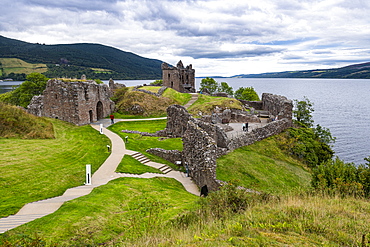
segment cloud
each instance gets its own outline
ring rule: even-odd
[[[190,60],[194,66],[198,65],[207,70],[206,64],[215,64],[211,68],[223,74],[231,73],[224,68],[240,69],[239,73],[250,73],[245,68],[253,71],[264,69],[268,72],[286,68],[291,69],[309,69],[327,65],[332,62],[343,65],[352,61],[362,61],[369,59],[370,39],[370,2],[363,0],[344,1],[324,0],[317,1],[305,0],[287,0],[283,1],[265,0],[254,1],[224,0],[61,0],[3,0],[0,21],[0,35],[25,41],[50,44],[87,42],[107,45],[148,57],[175,63],[181,58]]]

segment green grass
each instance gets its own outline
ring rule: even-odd
[[[140,89],[149,91],[154,93],[158,93],[158,92],[161,87],[157,86],[144,86],[140,88],[138,89]]]
[[[164,97],[166,97],[175,100],[178,104],[183,105],[184,105],[191,99],[192,95],[187,93],[181,93],[171,88],[167,88],[162,95]]]
[[[82,185],[85,179],[85,164],[91,164],[94,172],[100,166],[109,155],[106,149],[106,145],[111,143],[106,136],[100,134],[89,125],[80,127],[57,120],[50,119],[54,126],[56,137],[55,139],[37,139],[33,140],[13,139],[0,139],[0,193],[1,197],[0,212],[0,218],[17,212],[24,204],[56,196],[63,194],[66,189],[77,186]]]
[[[20,59],[14,58],[0,58],[0,65],[3,69],[5,74],[16,73],[22,73],[29,74],[35,72],[39,73],[43,73],[47,71],[47,68],[46,64],[34,64],[28,63]]]
[[[164,139],[160,137],[154,137],[142,136],[139,134],[122,133],[121,130],[137,130],[142,132],[146,132],[153,133],[157,131],[165,128],[167,120],[154,120],[150,121],[143,121],[123,122],[119,122],[115,124],[108,127],[108,129],[118,134],[121,138],[125,139],[126,136],[128,136],[128,143],[125,144],[127,149],[140,152],[150,159],[155,162],[166,164],[170,166],[174,169],[178,169],[177,166],[159,157],[146,152],[147,149],[152,148],[160,148],[168,150],[178,150],[182,151],[182,142],[181,138],[172,138]]]
[[[231,109],[242,109],[242,103],[234,98],[216,97],[199,94],[197,101],[194,102],[188,109],[189,113],[190,113],[195,116],[199,116],[199,112],[203,113],[202,114],[202,115],[207,114],[207,115],[211,114],[216,107],[218,107],[224,109],[228,108]]]
[[[125,155],[119,165],[116,170],[116,172],[123,173],[138,174],[142,174],[147,172],[152,173],[162,173],[161,171],[157,169],[143,164],[132,157],[128,155]]]
[[[0,102],[0,137],[9,138],[35,139],[39,138],[42,139],[54,138],[54,132],[52,123],[45,118],[37,117],[31,114],[26,113],[25,111],[18,107],[6,104],[7,103]]]
[[[5,237],[7,240],[19,238],[19,232],[24,236],[33,237],[35,232],[49,244],[56,243],[60,246],[97,246],[101,244],[112,246],[123,246],[118,243],[124,241],[135,245],[135,241],[143,237],[161,232],[161,228],[165,226],[167,221],[177,215],[193,206],[194,201],[197,197],[187,192],[180,183],[173,179],[165,178],[142,179],[138,178],[120,178],[95,189],[88,195],[66,203],[56,212],[43,218],[38,219],[9,232]],[[2,236],[0,234],[0,245]]]
[[[224,156],[220,157],[217,161],[217,179],[225,181],[237,180],[244,187],[275,194],[285,194],[293,190],[306,189],[309,187],[311,176],[309,172],[305,169],[301,163],[283,153],[278,147],[275,136],[270,138],[263,140],[252,145],[243,147],[235,150]]]

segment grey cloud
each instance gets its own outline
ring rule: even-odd
[[[255,47],[257,48],[246,49],[235,51],[212,50],[196,49],[187,49],[180,52],[176,55],[183,56],[187,56],[191,57],[195,59],[203,58],[214,59],[237,58],[250,57],[255,57],[269,55],[275,53],[279,53],[283,51],[283,49],[278,49],[267,47]]]

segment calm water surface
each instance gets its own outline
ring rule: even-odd
[[[253,87],[260,96],[265,92],[282,95],[292,100],[295,99],[302,100],[306,95],[312,103],[313,101],[315,111],[313,115],[315,123],[330,129],[332,135],[337,138],[333,148],[337,156],[346,162],[353,162],[357,164],[365,163],[364,158],[370,156],[370,116],[369,112],[370,106],[370,80],[366,79],[276,79],[267,79],[217,78],[217,82],[226,82],[236,90],[240,87]],[[115,81],[129,86],[133,86],[151,82],[154,80],[129,80],[119,81]],[[16,85],[20,82],[0,82],[0,93],[10,90],[12,85]],[[199,86],[201,79],[197,78],[195,84]]]

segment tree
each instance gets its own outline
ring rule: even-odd
[[[213,78],[205,77],[207,78],[203,78],[200,84],[200,91],[204,91],[202,90],[206,89],[208,90],[210,94],[214,93],[218,90],[219,84],[218,86],[217,80],[216,82]]]
[[[230,86],[229,86],[227,82],[221,82],[220,86],[218,87],[218,91],[221,92],[227,93],[228,95],[233,96],[234,92],[233,93],[233,88]]]
[[[313,105],[310,101],[306,96],[304,96],[304,100],[298,101],[299,100],[294,100],[295,105],[295,109],[293,111],[293,115],[296,119],[296,123],[305,127],[310,128],[313,126],[313,120],[312,113],[314,112]]]
[[[245,100],[250,101],[259,101],[260,99],[258,95],[254,89],[253,87],[249,87],[243,88],[245,87],[238,87],[240,88],[236,91],[235,92],[234,97],[237,99]]]
[[[42,94],[46,87],[46,83],[48,79],[47,77],[42,74],[38,73],[31,73],[26,77],[26,81],[24,82],[20,85],[13,91],[11,96],[10,99],[10,103],[16,105],[22,106],[23,107],[27,107],[29,104],[33,96]]]

